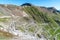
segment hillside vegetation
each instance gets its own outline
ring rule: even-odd
[[[46,38],[50,40],[55,40],[53,39],[58,40],[60,40],[59,36],[57,35],[60,35],[59,32],[60,34],[60,24],[59,26],[60,22],[59,24],[60,20],[59,22],[60,18],[59,16],[60,14],[56,14],[52,13],[54,15],[52,15],[48,13],[41,12],[41,11],[36,8],[38,7],[30,6],[26,6],[28,7],[24,7],[24,11],[32,17],[37,24],[38,26],[39,24],[38,28],[42,28],[43,32],[41,34],[45,36]],[[41,30],[38,30],[36,27],[37,31],[39,31]],[[43,26],[39,25],[42,24],[43,24]],[[49,25],[44,25],[46,24],[48,24]],[[38,34],[40,34],[39,32]],[[44,24],[44,23],[45,23],[45,24]]]
[[[52,7],[46,8],[48,7],[40,7],[32,5],[28,3],[22,5],[21,6],[11,5],[0,5],[0,36],[1,34],[0,39],[2,40],[6,39],[7,40],[7,38],[11,38],[13,40],[21,40],[19,39],[23,40],[27,40],[29,39],[32,40],[60,40],[60,11],[59,11],[56,9]]]

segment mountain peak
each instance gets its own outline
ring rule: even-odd
[[[54,7],[48,7],[48,9],[51,9],[56,10],[56,8]]]
[[[60,13],[59,9],[58,11],[55,7],[48,7],[47,9],[53,12],[54,13]]]
[[[25,3],[20,6],[31,6],[33,4],[29,3]]]

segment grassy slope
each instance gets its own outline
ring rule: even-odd
[[[44,29],[44,32],[43,33],[46,36],[47,35],[48,37],[47,38],[50,38],[50,40],[53,40],[55,38],[56,34],[60,33],[60,30],[59,29],[60,29],[60,27],[59,24],[57,23],[57,21],[60,22],[60,19],[59,16],[54,14],[54,16],[53,15],[49,16],[49,14],[41,12],[36,7],[33,7],[33,6],[24,7],[24,11],[29,14],[29,15],[32,16],[32,17],[37,23],[48,23],[48,25],[45,26],[44,27],[43,29]],[[57,18],[58,20],[56,20]],[[48,36],[51,36],[51,37]],[[57,31],[55,32],[55,31]],[[57,40],[59,40],[57,39]],[[60,15],[60,14],[59,14]],[[59,29],[58,28],[59,28]],[[57,29],[57,30],[56,30]],[[59,30],[59,31],[58,31]],[[58,37],[59,38],[59,37]],[[60,39],[59,39],[60,40]]]

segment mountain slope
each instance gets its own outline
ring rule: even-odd
[[[58,36],[56,36],[60,34],[59,33],[60,31],[58,31],[60,28],[59,24],[60,23],[56,22],[60,20],[60,18],[58,17],[60,14],[56,14],[52,12],[51,14],[49,11],[44,13],[44,10],[43,12],[37,9],[37,7],[31,6],[26,6],[28,7],[24,7],[24,10],[31,15],[34,20],[40,24],[41,23],[46,23],[44,24],[43,25],[43,29],[42,27],[43,32],[41,34],[45,35],[46,38],[51,40],[55,40],[53,39],[58,40],[60,40]],[[41,9],[43,10],[42,7]],[[49,25],[44,25],[47,24]],[[48,12],[49,12],[49,13],[48,14]],[[53,14],[53,15],[52,16],[52,14]],[[38,31],[38,30],[37,29],[37,31]],[[40,30],[39,29],[39,31],[40,31]],[[40,33],[39,32],[39,34],[40,34]],[[58,39],[56,39],[56,38],[57,38]]]
[[[16,40],[18,40],[21,39],[20,37],[22,37],[22,40],[25,40],[26,37],[26,40],[30,39],[30,40],[45,40],[46,39],[46,40],[60,40],[60,38],[59,38],[60,36],[59,35],[60,35],[60,30],[59,29],[60,29],[60,12],[54,8],[47,8],[47,7],[38,7],[27,3],[22,5],[22,6],[16,6],[16,5],[0,5],[0,13],[1,15],[0,15],[0,24],[1,25],[0,28],[2,31],[5,31],[0,33],[5,33],[6,32],[9,33],[5,35],[6,38],[6,35],[10,36],[9,35],[12,35],[13,37],[12,40],[15,40],[15,37],[17,37],[17,39]],[[8,35],[8,34],[10,34]],[[29,38],[29,37],[31,37]],[[3,35],[4,36],[4,35]],[[15,36],[15,37],[14,36]],[[33,38],[33,39],[32,39]]]

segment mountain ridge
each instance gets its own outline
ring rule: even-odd
[[[20,36],[21,38],[22,36],[22,40],[25,40],[26,37],[26,40],[31,39],[29,40],[36,40],[34,39],[38,40],[46,40],[44,39],[49,40],[55,40],[57,38],[57,40],[60,40],[60,37],[59,39],[60,36],[57,35],[60,35],[57,33],[60,33],[60,29],[59,31],[60,27],[60,12],[56,9],[53,7],[48,7],[50,8],[44,7],[42,7],[38,6],[40,7],[32,5],[28,3],[26,4],[22,4],[23,6],[9,5],[0,5],[0,21],[1,29],[7,31],[8,33],[4,36],[8,35],[9,36],[8,34],[10,33],[15,35],[16,36],[11,39],[13,40],[14,39],[15,40],[14,38],[17,36],[19,37],[17,39],[16,40],[20,39],[21,39]],[[20,34],[21,32],[21,36]],[[3,25],[3,26],[2,27],[2,25]],[[0,33],[0,35],[1,35],[1,34]],[[3,35],[3,34],[2,33],[2,35]],[[24,36],[25,36],[25,37],[24,38]],[[29,37],[30,37],[30,38],[29,39]],[[57,37],[56,37],[56,36],[57,36]],[[32,39],[32,38],[33,38],[33,39]]]

